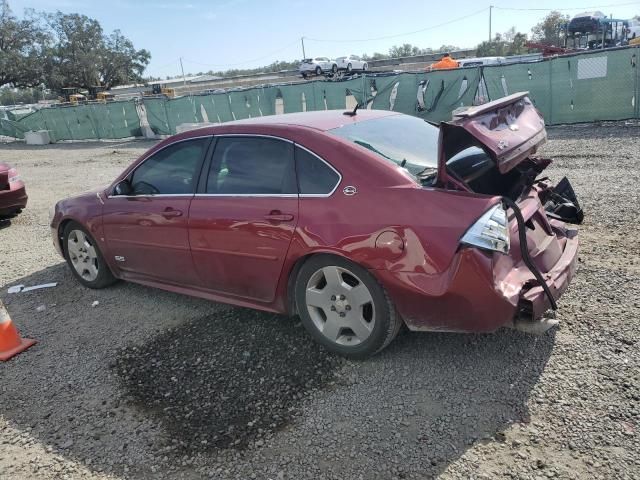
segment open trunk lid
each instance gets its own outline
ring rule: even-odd
[[[535,153],[540,146],[546,142],[547,136],[543,119],[528,97],[528,92],[520,92],[483,105],[470,108],[455,114],[453,120],[440,124],[438,179],[441,184],[446,184],[446,161],[468,146],[471,141],[482,147],[493,160],[501,173],[506,173]]]

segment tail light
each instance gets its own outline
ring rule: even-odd
[[[461,239],[461,244],[472,246],[486,250],[499,252],[505,254],[509,252],[510,246],[510,239],[507,213],[502,204],[497,204],[482,215],[467,231]]]
[[[17,182],[21,180],[21,178],[18,174],[16,169],[15,168],[11,168],[8,173],[8,182],[9,184]]]

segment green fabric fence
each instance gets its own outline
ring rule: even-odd
[[[219,123],[274,114],[333,109],[346,109],[348,95],[352,96],[361,108],[389,110],[416,116],[435,123],[450,120],[455,110],[502,97],[520,91],[529,91],[531,99],[544,116],[548,125],[639,118],[639,100],[640,79],[638,65],[640,46],[562,56],[535,62],[416,73],[369,73],[342,81],[307,81],[299,83],[255,87],[218,93],[170,98],[144,97],[141,103],[123,101],[42,109],[26,115],[18,115],[7,112],[0,120],[0,135],[21,138],[30,130],[48,130],[54,140],[117,139],[141,135],[141,112],[156,135],[170,135],[176,133],[177,126],[184,123]]]
[[[141,132],[140,118],[134,101],[119,101],[102,104],[92,104],[60,107],[44,108],[23,117],[16,121],[0,120],[0,135],[9,136],[16,138],[24,138],[24,133],[28,131],[47,130],[54,141],[65,140],[116,139],[140,136]]]

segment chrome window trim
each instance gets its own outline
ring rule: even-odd
[[[173,197],[182,197],[191,198],[196,194],[155,194],[157,195],[151,194],[142,194],[140,195],[110,195],[106,197],[110,199],[113,198],[152,198]]]
[[[326,165],[339,176],[334,188],[328,193],[324,194],[225,194],[212,194],[206,193],[184,194],[133,195],[134,196],[115,195],[108,195],[108,198],[151,198],[174,197],[192,197],[196,198],[217,197],[224,197],[228,198],[232,197],[247,198],[326,198],[330,197],[335,193],[343,179],[342,174],[332,165],[310,149],[289,139],[274,135],[262,134],[240,133],[226,133],[215,135],[207,135],[182,139],[167,145],[153,154],[157,153],[172,145],[190,140],[213,137],[215,138],[230,137],[248,137],[269,138],[283,141],[291,144],[304,150],[318,159]],[[142,160],[136,169],[152,156],[150,155]],[[295,149],[294,151],[294,164],[295,162]],[[136,170],[134,168],[130,175]]]
[[[137,169],[141,167],[148,159],[155,155],[172,146],[188,141],[202,139],[206,138],[210,139],[214,137],[213,133],[208,135],[203,135],[180,139],[167,144],[161,148],[145,156],[127,175],[125,179],[133,175]],[[189,194],[178,194],[138,195],[127,196],[121,195],[112,195],[114,189],[117,184],[110,187],[110,192],[107,198],[127,198],[150,197],[173,196],[171,197],[180,196],[193,196],[196,192]]]
[[[290,197],[309,198],[327,198],[333,195],[342,181],[342,176],[340,172],[328,162],[310,149],[289,139],[274,135],[262,134],[240,133],[228,133],[215,135],[215,138],[230,137],[250,137],[269,138],[284,141],[289,143],[304,150],[318,159],[326,165],[338,175],[338,180],[333,188],[329,193],[323,194],[236,194],[196,194],[195,197],[269,197],[286,198]],[[294,151],[294,164],[295,162],[295,149]]]
[[[297,194],[195,194],[195,197],[260,197],[265,197],[276,198],[274,197],[283,198],[297,198],[300,196]]]

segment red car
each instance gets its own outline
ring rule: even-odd
[[[582,213],[567,179],[554,188],[546,179],[535,180],[551,161],[531,156],[546,139],[544,121],[524,93],[468,110],[438,128],[418,118],[386,111],[329,111],[260,117],[187,132],[161,142],[128,167],[109,187],[57,203],[51,224],[54,242],[79,281],[90,288],[102,288],[120,279],[236,305],[299,316],[311,335],[330,350],[352,357],[364,357],[385,348],[404,323],[410,330],[431,331],[488,332],[507,326],[541,332],[553,324],[542,317],[566,289],[576,269],[578,233],[561,220],[580,221]]]
[[[27,205],[28,198],[24,183],[15,169],[4,163],[0,163],[0,220],[7,219],[19,214]]]

